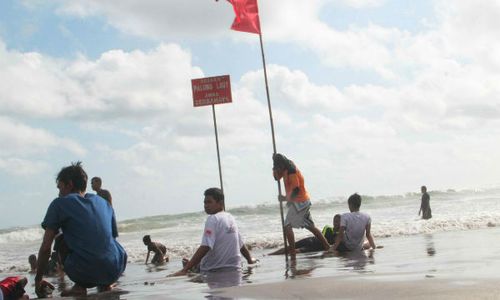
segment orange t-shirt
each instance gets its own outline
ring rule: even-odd
[[[309,195],[305,188],[304,179],[301,173],[297,168],[294,172],[289,173],[289,170],[285,170],[283,178],[286,192],[286,196],[288,201],[299,202],[304,202],[310,199]],[[291,198],[292,192],[297,187],[299,188],[299,192],[293,200]]]

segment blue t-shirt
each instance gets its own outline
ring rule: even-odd
[[[78,194],[74,193],[54,199],[48,208],[42,226],[44,228],[49,228],[57,231],[61,229],[63,233],[65,242],[70,250],[70,254],[65,258],[64,269],[69,278],[76,283],[88,285],[106,285],[114,283],[125,270],[127,255],[124,249],[115,239],[118,235],[115,218],[114,211],[110,204],[99,196],[92,194],[87,194],[83,197]]]

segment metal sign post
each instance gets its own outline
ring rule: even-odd
[[[192,79],[193,106],[195,107],[211,105],[215,132],[216,147],[218,163],[220,187],[224,193],[223,184],[221,162],[220,156],[217,124],[215,110],[215,104],[231,103],[232,99],[230,81],[229,75],[222,75],[224,76],[206,77],[207,78]]]

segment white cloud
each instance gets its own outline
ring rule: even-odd
[[[50,165],[46,159],[53,152],[66,152],[79,157],[85,156],[87,150],[72,138],[59,137],[45,129],[31,127],[13,119],[0,116],[0,140],[4,141],[0,153],[0,172],[5,174],[17,176],[30,176],[40,174],[48,170]]]
[[[73,0],[69,1],[53,0],[60,5],[59,12],[80,17],[97,16],[105,16],[110,24],[124,32],[135,35],[159,39],[178,37],[184,38],[189,37],[201,39],[220,35],[227,31],[234,17],[232,7],[224,1],[217,2],[213,1],[198,1],[194,2],[176,1],[164,1],[158,0],[154,1],[120,0],[119,4],[115,1],[83,0]]]
[[[0,171],[11,175],[20,176],[29,176],[45,172],[49,169],[49,165],[45,162],[39,161],[34,161],[16,158],[5,158],[0,157]]]
[[[427,31],[414,34],[394,27],[390,28],[371,23],[362,27],[353,23],[348,25],[347,29],[335,29],[320,18],[320,13],[332,9],[331,0],[277,0],[260,2],[260,15],[266,41],[286,43],[292,43],[315,53],[325,65],[332,67],[352,67],[361,70],[374,71],[385,80],[403,79],[416,68],[425,67],[444,60],[474,59],[482,62],[483,66],[498,70],[500,65],[500,51],[494,51],[500,47],[500,42],[493,38],[500,19],[498,15],[499,1],[483,1],[479,4],[468,1],[454,1],[451,6],[448,1],[436,1],[437,19],[428,25]],[[61,1],[57,0],[61,13],[83,17],[102,16],[112,25],[126,33],[139,35],[161,40],[191,36],[210,39],[225,36],[243,40],[257,42],[244,34],[231,32],[228,28],[234,16],[230,4],[224,1],[217,2],[207,1],[188,3],[181,1],[142,1],[132,0],[120,1],[120,6],[111,1],[84,0]],[[389,5],[385,0],[343,0],[339,2],[358,9]]]
[[[4,47],[0,47],[0,79],[3,83],[0,89],[0,113],[35,117],[66,118],[77,117],[84,120],[101,119],[112,119],[126,117],[139,117],[163,113],[177,113],[189,107],[191,101],[190,86],[190,78],[202,75],[198,68],[192,67],[190,54],[174,44],[163,44],[148,52],[138,51],[126,52],[119,50],[114,50],[103,53],[99,59],[92,61],[82,57],[74,61],[60,61],[49,58],[37,53],[25,53],[9,51]]]
[[[86,149],[73,139],[57,137],[52,133],[44,129],[33,128],[19,122],[10,118],[0,117],[0,140],[5,141],[2,146],[2,150],[0,153],[0,157],[40,154],[56,148],[63,149],[80,156],[86,153]]]
[[[343,3],[346,5],[356,8],[369,8],[381,6],[384,4],[385,4],[386,0],[339,0],[339,2]]]
[[[268,77],[273,89],[272,97],[274,102],[282,102],[282,105],[290,106],[291,105],[299,109],[327,109],[333,111],[348,110],[350,105],[344,96],[337,89],[334,85],[329,85],[319,86],[311,83],[309,79],[305,73],[299,70],[291,70],[284,66],[272,65],[268,65]],[[248,72],[242,78],[242,84],[255,90],[259,90],[264,82],[262,70]]]

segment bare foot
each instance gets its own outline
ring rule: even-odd
[[[113,287],[112,285],[105,285],[101,286],[97,286],[97,290],[99,293],[102,292],[111,291]]]
[[[71,296],[86,296],[87,294],[87,289],[78,285],[79,284],[75,284],[72,288],[68,290],[64,290],[61,294],[62,297]]]

